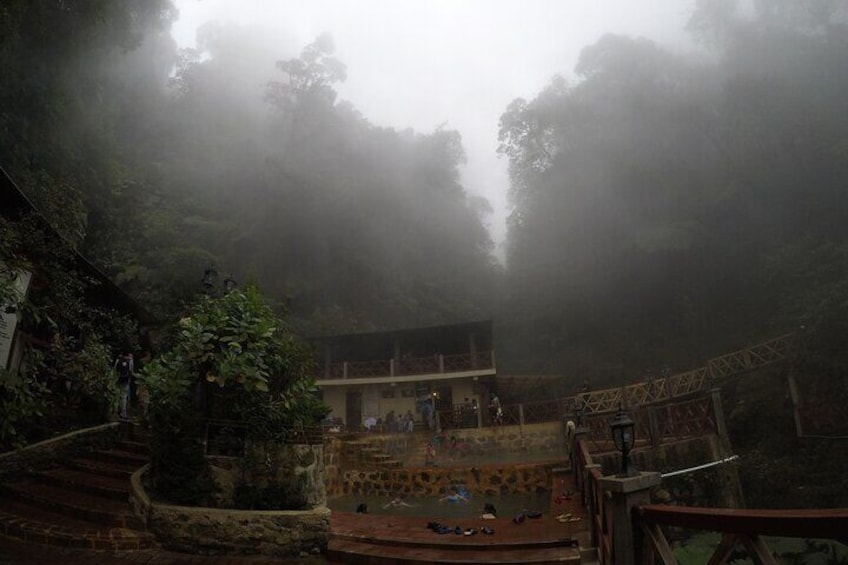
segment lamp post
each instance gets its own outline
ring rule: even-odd
[[[212,265],[204,270],[203,276],[201,280],[204,293],[211,296],[211,295],[220,293],[220,290],[217,291],[219,275],[216,269]],[[223,293],[227,293],[236,288],[237,283],[230,273],[221,283],[221,288],[223,289]]]
[[[635,440],[634,433],[635,423],[623,409],[619,405],[619,410],[611,424],[613,439],[616,449],[622,453],[622,461],[621,470],[616,476],[620,478],[624,478],[637,476],[639,473],[630,463],[629,455],[634,445]]]
[[[210,266],[211,267],[206,268],[202,278],[202,282],[204,289],[207,294],[212,290],[217,282],[218,274],[214,267]]]

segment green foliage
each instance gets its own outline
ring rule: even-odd
[[[848,563],[848,548],[843,544],[829,540],[767,537],[764,541],[778,561],[787,565],[843,565]],[[688,537],[674,547],[674,555],[681,565],[699,565],[707,563],[721,540],[721,534],[710,532],[703,532]],[[736,565],[745,565],[753,562],[742,548],[740,543],[739,549],[732,553],[729,563]]]
[[[755,2],[750,11],[734,0],[697,1],[689,29],[716,50],[712,60],[696,62],[646,40],[608,34],[582,51],[573,83],[557,77],[532,100],[517,99],[508,106],[500,122],[501,152],[509,158],[511,183],[506,289],[497,333],[511,363],[503,369],[592,373],[596,382],[620,383],[625,375],[656,368],[656,363],[685,366],[739,344],[807,324],[841,299],[846,264],[841,247],[846,235],[843,190],[848,174],[844,152],[848,121],[839,108],[847,82],[844,16],[831,2]]]
[[[255,287],[249,286],[242,290],[233,290],[220,295],[200,297],[179,322],[171,338],[170,349],[145,367],[140,383],[149,393],[148,418],[154,438],[151,465],[157,491],[171,500],[196,501],[204,500],[210,495],[212,486],[202,447],[207,416],[243,422],[247,427],[249,442],[282,440],[293,430],[315,425],[326,415],[328,409],[312,393],[312,363],[307,348],[287,331],[283,321],[275,316]]]
[[[0,451],[24,447],[28,442],[28,438],[35,434],[35,430],[51,406],[48,391],[35,377],[41,367],[41,360],[37,354],[32,354],[27,365],[27,370],[23,373],[0,370]]]
[[[78,405],[80,412],[84,413],[90,421],[101,422],[108,420],[115,412],[119,395],[116,383],[117,378],[111,370],[112,353],[97,334],[89,335],[81,345],[67,336],[56,334],[52,340],[45,359],[46,364],[45,371],[54,383],[59,383],[58,391],[63,388],[62,383],[69,382],[70,388],[65,392],[71,399],[70,404]]]
[[[35,215],[26,215],[18,220],[0,219],[0,262],[4,267],[0,276],[0,299],[4,305],[14,305],[18,316],[18,329],[51,342],[36,370],[29,352],[27,375],[8,378],[4,401],[7,405],[9,420],[18,422],[14,427],[17,446],[46,434],[45,426],[59,424],[65,431],[69,425],[84,425],[106,421],[113,413],[117,395],[110,369],[112,352],[120,347],[138,346],[138,331],[135,323],[109,309],[90,305],[85,295],[96,287],[96,282],[77,270],[77,264],[71,248],[53,234]],[[47,398],[47,388],[57,408],[74,409],[73,413],[67,413],[61,423],[45,416],[39,422],[30,415],[40,413]],[[24,271],[35,273],[25,300],[15,294],[14,279]],[[18,409],[9,407],[14,402],[20,402]],[[34,382],[35,374],[41,383]]]
[[[144,367],[138,386],[145,388],[149,399],[145,416],[151,431],[151,475],[155,492],[166,499],[179,504],[206,505],[215,487],[204,454],[203,442],[205,431],[205,421],[197,406],[197,381],[196,374],[186,372],[185,367],[171,356],[163,356]]]

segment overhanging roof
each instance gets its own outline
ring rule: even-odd
[[[12,220],[18,220],[29,214],[33,216],[42,228],[54,238],[59,243],[67,247],[73,254],[76,267],[97,282],[98,286],[94,291],[96,300],[106,305],[110,305],[118,310],[132,314],[141,325],[158,325],[157,318],[116,285],[112,280],[83,256],[50,224],[29,199],[20,189],[4,169],[0,166],[0,214]]]

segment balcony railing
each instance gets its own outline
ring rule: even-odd
[[[440,354],[424,357],[362,361],[351,361],[330,364],[324,375],[319,376],[317,380],[332,379],[348,379],[380,377],[409,376],[431,374],[441,374],[494,369],[494,351],[480,351],[482,352],[445,355]]]

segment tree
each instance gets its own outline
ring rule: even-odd
[[[158,493],[175,502],[204,503],[210,496],[213,486],[201,445],[205,432],[205,422],[211,416],[245,423],[248,441],[280,441],[289,435],[318,424],[328,410],[313,394],[313,366],[309,350],[287,329],[283,320],[275,316],[255,287],[249,286],[242,290],[231,290],[219,296],[201,296],[179,322],[170,339],[170,348],[145,368],[140,384],[149,392],[148,417],[153,435],[151,473]]]

